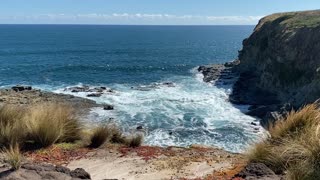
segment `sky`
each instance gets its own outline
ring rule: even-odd
[[[0,7],[0,24],[106,24],[129,25],[253,25],[257,23],[259,19],[266,15],[278,12],[295,11],[320,9],[320,0],[1,0]]]

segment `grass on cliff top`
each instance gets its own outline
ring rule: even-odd
[[[298,111],[293,111],[285,118],[277,122],[274,126],[270,127],[270,137],[266,140],[256,145],[249,154],[249,160],[252,162],[259,162],[265,164],[278,174],[286,174],[287,179],[315,180],[320,179],[320,111],[318,105],[312,104],[304,107]]]
[[[293,12],[283,13],[279,13],[268,16],[262,19],[262,22],[269,22],[278,21],[283,25],[290,29],[302,28],[303,27],[312,28],[320,26],[320,10],[316,10],[316,11]],[[262,26],[258,26],[257,28],[261,27]]]

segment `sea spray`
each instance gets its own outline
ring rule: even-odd
[[[209,83],[205,83],[201,80],[202,76],[193,69],[190,76],[175,76],[163,80],[159,82],[143,85],[115,84],[108,85],[108,88],[114,89],[114,93],[105,93],[98,97],[89,97],[99,103],[112,104],[116,109],[109,111],[98,108],[93,108],[87,118],[88,123],[105,123],[112,120],[119,124],[125,131],[129,132],[136,131],[137,126],[142,126],[145,133],[145,143],[149,145],[168,146],[188,146],[192,144],[201,144],[221,147],[233,152],[240,152],[246,149],[249,144],[263,137],[264,131],[260,126],[253,126],[250,122],[257,121],[255,118],[248,116],[243,113],[247,108],[247,106],[236,106],[228,102],[228,95],[231,91],[231,85],[217,87]],[[73,93],[64,88],[54,92],[65,93],[87,98],[88,92]]]

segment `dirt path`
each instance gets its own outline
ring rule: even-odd
[[[192,147],[194,148],[179,148],[173,147],[167,148],[151,147],[146,146],[135,149],[131,149],[123,148],[118,150],[110,148],[108,150],[102,149],[90,153],[87,158],[69,162],[68,168],[73,169],[78,168],[82,168],[91,174],[92,179],[97,180],[107,179],[136,180],[149,180],[172,179],[194,179],[199,178],[203,179],[208,176],[232,177],[240,167],[242,167],[244,160],[242,156],[238,154],[232,154],[216,148]]]

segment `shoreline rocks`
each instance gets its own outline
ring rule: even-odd
[[[48,164],[44,164],[26,163],[28,164],[23,164],[19,170],[13,171],[11,170],[7,167],[0,167],[0,179],[9,180],[13,179],[18,180],[26,180],[31,179],[35,180],[46,179],[70,179],[74,180],[79,179],[91,179],[91,178],[90,174],[85,171],[84,169],[80,168],[74,169],[76,170],[71,170],[68,168],[61,166],[56,166]]]
[[[231,65],[231,71],[239,76],[233,86],[233,90],[229,98],[230,102],[236,104],[252,106],[247,114],[261,118],[261,124],[268,128],[270,122],[274,122],[287,115],[288,111],[300,109],[305,104],[313,103],[320,98],[320,50],[320,19],[320,9],[313,11],[308,11],[284,13],[275,14],[262,18],[259,23],[255,28],[251,36],[243,41],[243,48],[239,53],[239,63],[236,65]],[[205,76],[204,81],[207,82],[218,79],[223,79],[222,76],[223,69],[229,65],[222,66],[220,65],[208,70],[203,68],[199,69]]]
[[[72,95],[64,94],[60,94],[51,92],[43,91],[38,89],[34,89],[30,86],[25,86],[29,88],[20,88],[17,92],[17,87],[15,86],[9,89],[0,89],[0,105],[8,104],[11,105],[15,105],[24,106],[37,103],[46,102],[50,102],[65,103],[69,104],[80,112],[85,112],[83,113],[89,112],[90,108],[97,107],[102,107],[102,105],[98,104],[94,101],[92,100],[74,96]]]
[[[237,60],[234,61],[225,63],[226,64],[217,64],[211,65],[199,66],[198,71],[203,74],[203,81],[207,83],[213,83],[217,85],[224,85],[231,84],[235,81],[238,76],[238,75],[234,70],[233,72],[233,67],[239,64],[239,61]]]

